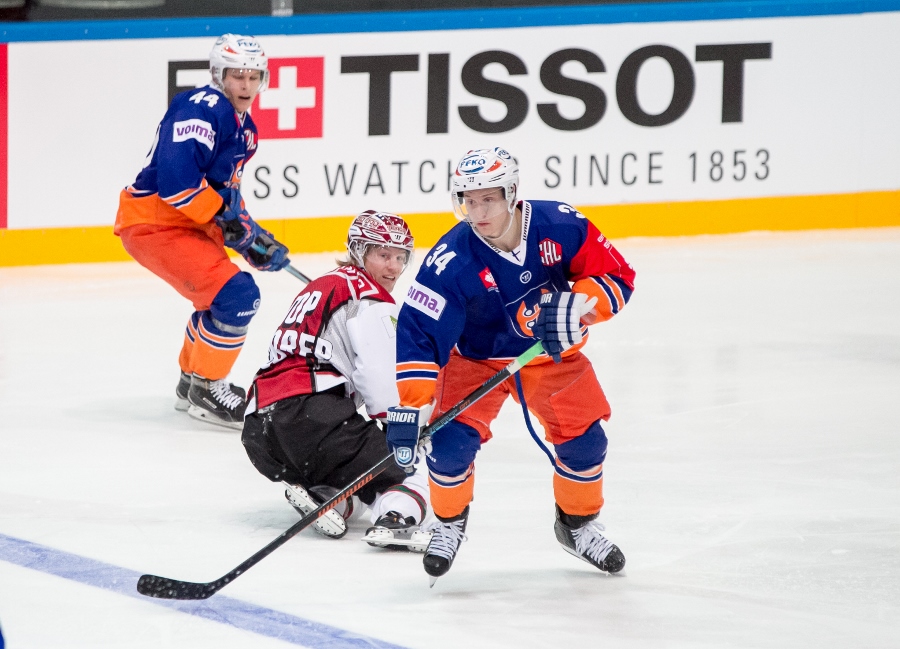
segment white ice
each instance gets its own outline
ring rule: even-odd
[[[615,242],[638,271],[633,301],[613,321],[595,326],[586,350],[613,405],[601,519],[628,559],[623,575],[609,577],[564,552],[554,539],[550,465],[523,427],[521,412],[508,402],[477,462],[476,492],[466,541],[451,571],[429,590],[420,555],[383,552],[359,542],[367,521],[355,521],[347,538],[333,542],[306,530],[206,602],[226,597],[358,634],[404,647],[598,647],[651,649],[675,647],[898,647],[900,637],[900,228],[665,239],[628,239]],[[279,489],[256,472],[243,452],[238,434],[195,421],[173,409],[177,356],[190,306],[161,281],[132,262],[0,269],[0,534],[138,572],[206,582],[227,572],[298,520]],[[123,594],[65,579],[0,559],[0,622],[9,648],[285,647],[298,645]],[[256,275],[264,301],[231,379],[245,386],[266,353],[269,337],[301,285],[284,272]],[[313,277],[332,267],[333,255],[295,255],[294,265]],[[314,646],[352,646],[338,636]]]

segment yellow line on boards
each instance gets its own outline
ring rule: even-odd
[[[763,230],[776,231],[900,226],[900,190],[846,194],[752,198],[748,199],[592,206],[578,207],[607,236],[613,239],[635,236],[677,236],[732,233]],[[31,229],[0,229],[0,266],[9,266],[118,261],[130,259],[110,226]],[[260,224],[269,230],[294,253],[310,253],[340,250],[353,216],[262,220]],[[429,247],[457,222],[451,213],[402,214],[409,224],[419,248]]]
[[[650,204],[615,205],[583,207],[579,208],[607,236],[613,239],[634,236],[678,236],[708,234],[722,234],[755,231],[778,231],[900,226],[900,190],[848,194],[772,197],[745,199],[679,202]]]

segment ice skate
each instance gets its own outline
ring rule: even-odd
[[[243,429],[243,419],[246,406],[245,397],[233,390],[231,385],[224,379],[213,381],[194,374],[191,380],[191,384],[188,394],[188,414],[197,419],[211,423],[239,430]]]
[[[425,552],[433,533],[421,529],[413,517],[404,518],[398,512],[389,511],[378,519],[373,526],[367,529],[365,536],[361,539],[372,546],[393,550],[417,552]]]
[[[612,574],[621,571],[625,564],[625,557],[619,548],[600,533],[604,530],[603,525],[594,521],[597,516],[578,516],[566,514],[556,506],[557,516],[554,528],[557,539],[564,550],[601,570]]]
[[[175,409],[180,412],[184,412],[188,411],[190,404],[188,398],[188,394],[191,384],[191,374],[180,371],[180,376],[178,384],[176,388],[176,396]],[[246,390],[233,384],[229,384],[231,391],[242,398],[246,400]]]
[[[347,527],[344,517],[332,508],[317,519],[313,525],[315,531],[324,536],[337,539],[342,538],[347,532]],[[294,509],[304,516],[316,509],[321,503],[312,497],[303,487],[283,482],[286,488],[285,497]]]
[[[176,389],[176,396],[175,409],[180,412],[186,412],[190,406],[188,399],[188,394],[191,384],[191,375],[184,372],[180,372],[180,377]]]
[[[430,588],[434,585],[437,579],[447,573],[451,567],[462,541],[466,540],[465,530],[469,513],[468,505],[463,512],[457,516],[449,519],[439,519],[428,528],[433,534],[427,547],[423,562],[426,573],[430,576]]]

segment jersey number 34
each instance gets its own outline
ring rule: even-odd
[[[434,267],[437,275],[440,275],[450,261],[455,257],[457,253],[452,251],[446,252],[447,244],[439,244],[429,255],[425,261],[426,266],[430,267]]]

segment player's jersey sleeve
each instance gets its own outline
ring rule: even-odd
[[[591,222],[580,216],[585,226],[584,239],[569,263],[568,278],[573,284],[572,291],[585,293],[592,297],[597,297],[597,302],[592,312],[581,318],[585,323],[591,324],[608,320],[618,313],[628,302],[634,289],[635,270]]]
[[[430,402],[434,394],[439,369],[448,363],[450,353],[462,334],[466,319],[466,312],[462,294],[456,279],[466,262],[464,258],[457,259],[455,265],[452,255],[455,251],[445,245],[441,252],[448,264],[428,263],[427,259],[435,259],[434,252],[430,253],[404,298],[398,319],[396,380],[401,405],[419,407]],[[433,251],[438,250],[443,242],[439,242]]]
[[[229,118],[234,120],[234,112],[226,98],[210,88],[198,103],[183,95],[165,117],[160,125],[156,155],[156,169],[159,198],[197,223],[209,222],[222,203],[222,198],[207,181],[206,172],[212,166],[219,151],[221,140],[234,132],[235,126],[227,122]]]
[[[396,362],[396,325],[398,310],[397,305],[392,303],[361,300],[356,316],[347,320],[348,337],[354,354],[354,359],[351,380],[365,404],[367,412],[371,418],[385,418],[388,407],[398,404],[397,386],[393,376]]]

